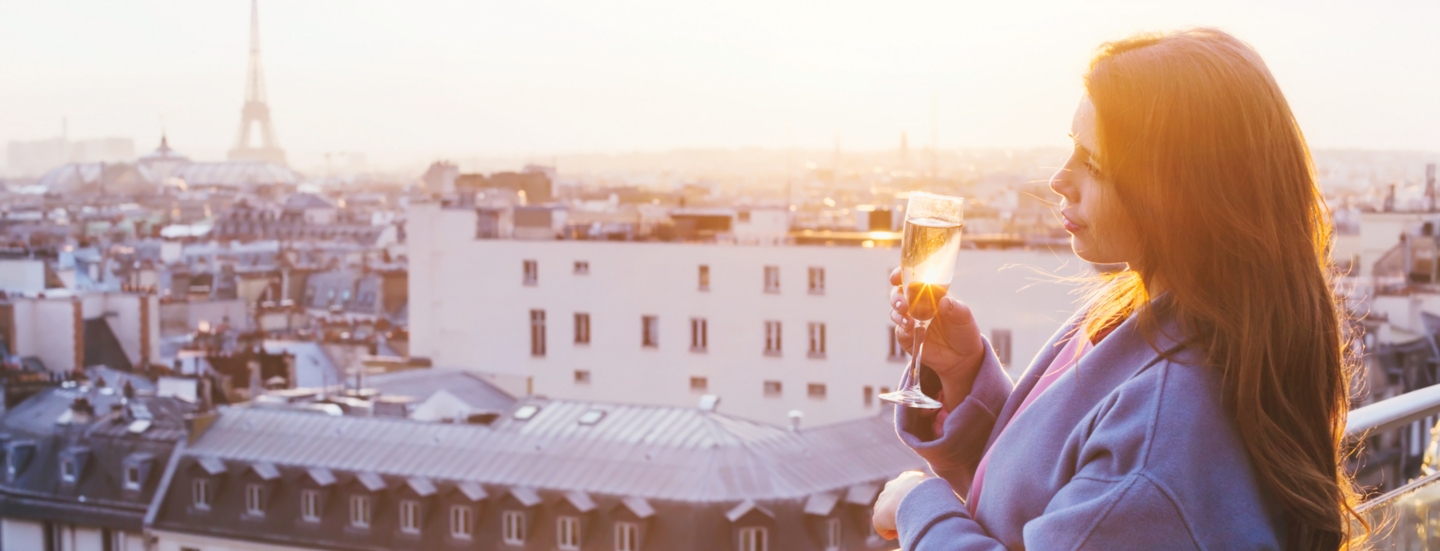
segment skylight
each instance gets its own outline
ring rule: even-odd
[[[539,406],[533,405],[524,405],[514,412],[513,417],[518,420],[528,420],[534,416],[540,410]]]
[[[605,416],[606,412],[603,410],[595,409],[591,409],[582,414],[578,420],[579,424],[586,425],[595,425]]]

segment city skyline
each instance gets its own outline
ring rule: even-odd
[[[732,5],[696,9],[634,4],[603,8],[560,2],[519,8],[442,4],[424,10],[318,1],[260,5],[270,102],[280,146],[311,162],[327,153],[362,152],[383,163],[436,157],[511,156],[749,147],[876,150],[893,148],[903,132],[916,150],[931,146],[933,130],[940,148],[1061,146],[1085,61],[1098,43],[1140,30],[1211,24],[1229,30],[1258,47],[1287,94],[1314,147],[1440,151],[1440,109],[1424,92],[1440,86],[1440,78],[1418,68],[1440,66],[1440,40],[1423,26],[1440,8],[1418,2],[1362,9],[1325,1],[1297,14],[1277,8],[1236,9],[1240,4],[1152,6],[1129,2],[1040,7],[909,5],[896,8]],[[158,0],[137,5],[74,2],[61,5],[12,5],[0,25],[0,47],[10,81],[25,83],[0,92],[0,105],[27,107],[0,110],[0,139],[32,140],[56,137],[66,119],[70,138],[119,136],[135,139],[137,151],[148,151],[164,127],[175,146],[196,157],[220,157],[230,147],[243,98],[249,2],[198,6]]]

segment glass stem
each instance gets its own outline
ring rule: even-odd
[[[921,381],[920,377],[921,357],[925,337],[930,320],[922,321],[917,320],[915,323],[915,329],[912,358],[911,373],[911,383],[910,388],[917,392],[921,392]]]

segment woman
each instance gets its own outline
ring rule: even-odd
[[[1225,32],[1204,29],[1134,37],[1102,46],[1084,78],[1086,92],[1072,121],[1073,153],[1049,184],[1063,199],[1060,215],[1078,257],[1096,264],[1127,264],[1128,269],[1105,276],[1085,308],[1063,326],[1013,386],[965,306],[947,297],[926,338],[924,384],[945,406],[940,410],[897,408],[896,423],[901,438],[927,460],[938,479],[910,472],[889,483],[876,504],[874,526],[884,536],[898,536],[904,550],[1039,549],[1338,549],[1350,544],[1355,494],[1342,468],[1339,447],[1348,401],[1348,363],[1341,316],[1327,278],[1330,226],[1306,144],[1285,100],[1257,52]],[[891,297],[898,339],[908,347],[913,335],[900,288]]]

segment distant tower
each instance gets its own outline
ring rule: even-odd
[[[229,151],[228,158],[232,160],[258,160],[286,166],[285,155],[276,142],[270,119],[270,113],[266,100],[261,61],[259,41],[258,0],[252,0],[252,11],[250,37],[249,62],[244,106],[242,110],[242,121],[234,147]],[[251,146],[251,129],[258,124],[261,143],[259,147]]]
[[[901,168],[908,168],[909,160],[909,154],[908,137],[906,133],[902,132],[898,153],[898,166]]]

